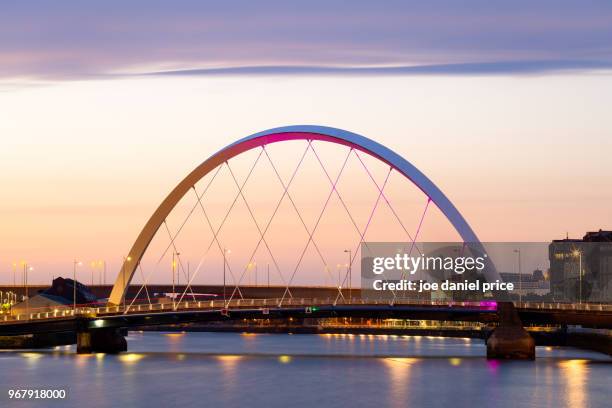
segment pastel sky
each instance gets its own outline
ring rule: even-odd
[[[612,168],[609,164],[612,141],[612,3],[605,1],[475,2],[366,2],[314,1],[292,4],[288,2],[116,1],[43,1],[0,3],[0,284],[13,282],[12,261],[26,260],[35,267],[29,281],[48,282],[52,276],[70,275],[75,257],[86,264],[79,273],[89,274],[89,260],[107,259],[108,281],[113,280],[122,258],[153,210],[178,181],[212,153],[241,137],[271,127],[293,124],[321,124],[347,129],[377,140],[403,155],[433,180],[457,206],[483,241],[547,241],[569,235],[579,237],[589,230],[612,228]],[[358,242],[338,201],[330,209],[331,232],[318,237],[334,270],[346,258],[342,250]],[[283,274],[291,275],[295,248],[302,248],[304,236],[294,245],[283,238],[293,234],[292,208],[284,208],[274,242]],[[399,178],[389,192],[409,229],[414,232],[424,203],[417,195],[403,191]],[[256,217],[262,221],[278,196],[277,186],[269,186],[272,174],[264,171],[251,187]],[[354,175],[341,190],[356,202],[356,218],[363,224],[375,196],[368,196],[357,161]],[[457,239],[434,208],[421,237],[433,240]],[[235,249],[252,243],[236,238],[250,221],[243,207],[222,239]],[[372,238],[391,241],[403,238],[388,213],[372,228]],[[303,144],[276,151],[283,177],[288,177]],[[201,250],[195,240],[182,243],[185,261],[197,266]],[[218,223],[227,204],[211,199],[206,204]],[[307,202],[314,194],[302,194],[304,211],[312,220],[319,205]],[[319,147],[332,169],[343,152]],[[240,179],[247,172],[249,156],[235,166]],[[383,181],[386,169],[371,163],[376,180]],[[236,271],[248,261],[248,255],[233,255]],[[231,177],[217,191],[232,196]],[[271,263],[268,254],[256,253],[258,265]],[[314,174],[318,165],[312,160],[305,168]],[[306,261],[307,267],[320,268],[319,260]],[[175,215],[171,223],[176,229],[182,216]],[[166,235],[152,249],[164,248]],[[191,238],[205,234],[193,227]],[[153,272],[152,281],[168,280]]]

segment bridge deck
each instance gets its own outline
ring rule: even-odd
[[[304,317],[319,318],[344,316],[382,318],[396,318],[424,320],[473,321],[488,323],[497,322],[497,309],[494,302],[446,302],[407,300],[397,300],[392,303],[388,300],[353,299],[335,303],[329,299],[311,299],[301,298],[277,299],[235,299],[230,301],[212,300],[149,303],[123,306],[67,306],[30,311],[26,314],[0,316],[0,335],[75,331],[77,322],[87,322],[88,328],[112,327],[137,327],[146,325],[170,324],[243,318],[273,318]],[[567,324],[612,329],[612,305],[527,303],[515,304],[524,324],[557,325]]]

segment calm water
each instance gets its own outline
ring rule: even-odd
[[[486,360],[484,343],[478,340],[401,336],[315,335],[211,333],[130,333],[128,340],[129,353],[118,355],[75,355],[73,346],[40,352],[0,352],[0,406],[124,407],[241,406],[264,407],[429,406],[476,407],[610,407],[612,396],[612,359],[600,354],[561,348],[538,348],[536,362],[499,362]],[[69,396],[63,401],[8,401],[7,389],[24,388],[63,388]]]

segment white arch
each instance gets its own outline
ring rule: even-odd
[[[208,173],[224,162],[248,150],[268,144],[291,140],[319,140],[349,146],[368,154],[388,164],[409,179],[431,199],[451,223],[466,244],[478,253],[486,253],[473,230],[456,208],[437,186],[408,161],[385,146],[363,136],[337,128],[311,125],[298,125],[275,128],[256,133],[239,140],[218,151],[197,167],[175,187],[159,206],[142,229],[126,258],[113,287],[109,300],[110,304],[121,304],[137,267],[148,246],[161,225],[176,205],[191,188]],[[491,262],[485,270],[485,276],[490,282],[500,278]]]

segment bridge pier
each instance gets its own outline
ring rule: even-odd
[[[535,341],[524,328],[516,310],[512,302],[500,302],[498,305],[499,324],[486,340],[487,350],[487,359],[493,359],[535,360]]]
[[[115,328],[102,328],[98,329],[77,331],[77,354],[86,354],[98,352],[105,353],[117,353],[127,351],[127,342],[121,329]]]

